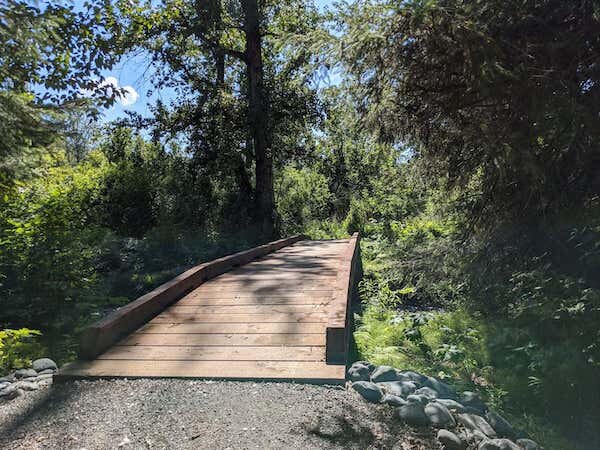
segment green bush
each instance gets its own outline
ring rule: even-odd
[[[34,359],[41,357],[43,353],[42,345],[34,339],[42,334],[38,331],[25,328],[19,329],[4,329],[0,330],[0,375],[5,374],[14,369],[29,367]]]

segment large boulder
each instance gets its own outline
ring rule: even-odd
[[[496,438],[497,434],[487,421],[483,418],[477,415],[471,414],[463,413],[457,415],[457,420],[466,428],[470,430],[479,431],[485,435],[490,438]]]
[[[383,393],[381,389],[374,383],[366,381],[359,381],[352,383],[352,388],[358,392],[362,397],[371,402],[377,403],[383,398]]]
[[[451,450],[466,450],[466,444],[460,437],[448,430],[442,429],[438,431],[437,437],[438,441],[442,444],[444,449]]]
[[[41,358],[34,361],[33,362],[32,367],[36,372],[40,372],[46,370],[57,370],[57,365],[52,359],[46,358]]]
[[[429,419],[425,413],[423,405],[420,403],[408,403],[398,408],[398,414],[401,420],[405,422],[410,425],[419,426],[425,426],[429,424]]]
[[[376,368],[371,375],[371,381],[377,383],[391,381],[398,381],[399,377],[396,369],[392,367],[383,365]]]
[[[482,441],[479,445],[478,450],[522,450],[518,445],[508,439],[494,439]]]
[[[431,402],[425,406],[424,411],[432,425],[439,428],[447,427],[454,428],[456,425],[456,421],[445,406],[439,403]]]
[[[348,376],[349,380],[354,381],[369,381],[371,372],[368,366],[363,364],[359,362],[355,362],[348,370]]]
[[[493,411],[489,410],[486,414],[486,418],[488,422],[496,432],[499,436],[503,437],[514,438],[516,434],[515,430],[509,422],[500,415]]]

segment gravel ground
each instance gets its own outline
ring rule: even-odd
[[[221,382],[179,380],[143,380],[111,380],[66,382],[26,394],[9,402],[0,403],[0,448],[5,449],[234,449],[349,449],[387,448],[396,449],[438,449],[432,430],[407,427],[394,418],[389,406],[368,404],[354,392],[338,387],[318,386],[284,383]]]

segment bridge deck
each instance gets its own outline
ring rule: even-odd
[[[131,334],[91,361],[74,363],[61,370],[61,377],[184,377],[230,379],[261,379],[306,381],[340,383],[344,381],[344,365],[328,365],[325,361],[326,330],[330,304],[334,298],[337,276],[351,240],[332,240],[328,241],[300,241],[204,282]]]

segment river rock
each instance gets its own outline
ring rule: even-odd
[[[511,424],[505,419],[494,411],[489,410],[486,414],[486,418],[488,422],[496,432],[499,436],[513,438],[515,435],[515,431]]]
[[[438,392],[438,397],[443,398],[452,398],[452,399],[456,398],[456,394],[453,388],[447,384],[440,381],[435,378],[431,377],[427,377],[427,381],[423,384]]]
[[[406,400],[409,402],[414,402],[422,404],[423,406],[429,403],[430,399],[424,395],[412,394],[408,396],[407,395]]]
[[[417,395],[421,395],[426,397],[430,400],[432,400],[439,397],[439,395],[437,391],[429,387],[424,387],[417,389],[414,393]]]
[[[20,379],[29,377],[33,377],[37,376],[37,372],[35,370],[31,369],[17,369],[14,374],[17,379]]]
[[[539,450],[540,448],[538,444],[534,441],[530,439],[526,438],[521,438],[516,441],[517,445],[519,445],[522,449],[527,450]]]
[[[361,363],[355,363],[348,369],[348,378],[352,381],[369,381],[370,377],[370,372],[369,367]]]
[[[434,401],[443,405],[449,410],[451,411],[455,411],[459,413],[465,412],[465,406],[460,403],[454,400],[450,399],[440,399],[438,398],[434,400]]]
[[[478,450],[521,450],[521,448],[516,444],[508,439],[494,439],[482,441],[479,445]]]
[[[407,381],[412,381],[418,384],[418,385],[422,385],[427,382],[427,377],[417,372],[411,371],[401,371],[398,375],[403,379]]]
[[[432,425],[439,428],[445,427],[449,427],[453,428],[456,426],[456,422],[448,410],[444,405],[435,402],[431,402],[425,406],[424,411]]]
[[[16,383],[10,385],[6,387],[2,390],[0,392],[0,399],[10,400],[20,396],[23,395],[23,390],[19,389],[16,385]]]
[[[377,367],[371,374],[371,381],[377,383],[389,381],[398,381],[398,376],[397,371],[393,367],[387,366],[382,365]]]
[[[460,402],[466,407],[471,407],[481,412],[481,413],[485,413],[488,409],[484,402],[482,401],[480,396],[477,393],[469,391],[464,391],[460,397]]]
[[[492,438],[496,438],[497,434],[487,421],[483,418],[477,415],[471,414],[463,413],[457,415],[458,422],[462,424],[466,428],[470,430],[477,430],[481,432],[488,437]]]
[[[11,383],[7,381],[4,381],[0,382],[0,391],[10,385]]]
[[[401,396],[406,396],[411,394],[415,391],[417,387],[415,383],[410,381],[393,381],[389,382],[381,382],[377,384],[386,392],[394,395]]]
[[[382,399],[381,402],[395,407],[405,406],[408,402],[401,397],[396,395],[389,394],[385,394]]]
[[[462,450],[466,449],[466,444],[460,437],[448,430],[442,429],[438,431],[437,438],[442,445],[444,449],[451,450]]]
[[[420,426],[424,426],[429,424],[429,419],[425,413],[423,404],[414,402],[416,403],[408,403],[398,408],[398,414],[400,419],[404,421],[410,425]]]
[[[366,381],[358,381],[353,383],[352,382],[352,386],[362,397],[371,402],[378,403],[382,399],[383,395],[382,390],[374,383]]]
[[[32,367],[36,372],[40,372],[48,369],[57,370],[57,365],[54,361],[49,358],[41,358],[36,360],[32,362]]]

